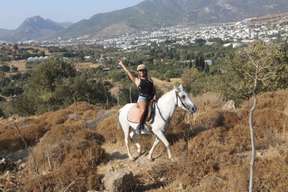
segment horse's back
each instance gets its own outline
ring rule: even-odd
[[[123,106],[123,107],[119,109],[119,117],[120,119],[122,115],[125,115],[127,118],[127,115],[130,109],[135,105],[137,104],[135,103],[129,103]]]
[[[132,106],[136,105],[136,103],[127,103],[127,104],[123,106],[123,107],[119,109],[119,113],[121,113],[125,111],[130,109]]]

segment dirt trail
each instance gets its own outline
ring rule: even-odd
[[[148,150],[143,150],[141,154],[138,156],[137,150],[135,145],[134,143],[130,143],[130,148],[132,155],[137,158],[133,161],[128,158],[127,151],[125,146],[120,144],[103,144],[102,147],[105,151],[106,152],[107,162],[103,163],[98,166],[98,173],[100,174],[104,174],[110,171],[124,170],[130,170],[135,175],[143,174],[144,173],[151,169],[156,165],[161,163],[170,162],[172,161],[170,160],[169,160],[167,156],[166,151],[162,150],[162,152],[159,150],[160,146],[158,146],[158,150],[155,151],[153,155],[153,160],[148,160],[147,156],[148,152]],[[142,136],[145,137],[152,137],[152,135],[150,136]]]
[[[127,152],[125,146],[120,144],[105,144],[101,146],[106,151],[106,158],[105,163],[100,164],[97,168],[97,174],[104,175],[109,172],[120,171],[126,171],[128,170],[132,172],[135,177],[137,181],[137,185],[135,191],[150,191],[161,190],[165,191],[165,187],[167,184],[167,177],[165,175],[159,176],[154,174],[154,169],[160,165],[165,165],[172,164],[176,166],[178,162],[179,164],[178,158],[175,153],[175,162],[168,159],[166,151],[164,148],[163,144],[157,147],[153,155],[153,160],[148,160],[147,155],[149,150],[143,150],[142,154],[133,161],[128,158]],[[138,153],[135,145],[132,142],[130,149],[134,157],[136,157]],[[151,136],[143,136],[146,137],[153,137]]]
[[[121,170],[123,169],[132,171],[136,175],[150,168],[157,163],[157,159],[156,161],[149,161],[146,156],[146,154],[144,154],[140,155],[137,159],[133,161],[129,159],[127,154],[126,147],[122,146],[120,146],[117,144],[113,145],[105,144],[102,147],[104,148],[107,156],[107,162],[104,163],[98,166],[98,173],[100,174],[104,174],[110,171],[114,171]],[[132,153],[135,157],[137,156],[136,147],[132,146],[131,144],[131,149]]]

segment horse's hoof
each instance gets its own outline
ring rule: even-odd
[[[129,158],[131,161],[135,161],[136,158],[133,157],[129,157]]]
[[[171,163],[172,162],[176,162],[176,159],[172,158],[170,158]]]
[[[150,156],[149,157],[148,155],[147,160],[152,162],[153,161],[155,160]]]

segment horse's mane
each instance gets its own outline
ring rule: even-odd
[[[173,88],[173,89],[165,93],[159,97],[158,101],[168,96],[171,92],[175,91],[175,88]]]

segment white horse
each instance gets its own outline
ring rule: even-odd
[[[182,84],[178,87],[177,87],[163,95],[163,96],[159,98],[156,104],[155,114],[153,123],[151,124],[151,128],[153,133],[156,137],[151,149],[150,150],[148,155],[148,159],[151,160],[154,149],[158,145],[160,141],[164,144],[167,150],[168,156],[169,159],[173,160],[170,149],[170,145],[164,134],[168,126],[170,120],[177,107],[179,107],[191,113],[196,113],[197,109],[189,96],[184,90]],[[125,142],[129,158],[132,160],[136,159],[130,154],[129,143],[129,134],[132,139],[135,134],[133,134],[138,124],[128,121],[128,113],[131,108],[136,104],[134,103],[129,103],[122,107],[119,111],[119,122],[123,130]],[[141,155],[141,147],[139,143],[136,144],[138,155]]]

